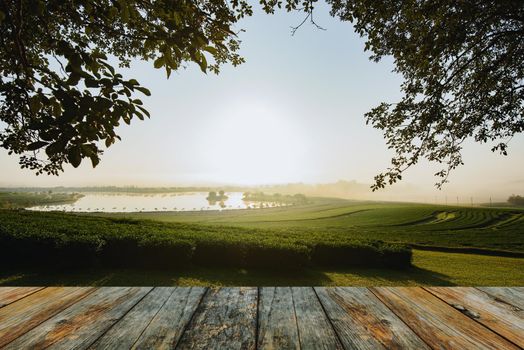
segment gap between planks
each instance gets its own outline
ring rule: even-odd
[[[262,314],[261,312],[263,293],[264,288],[268,290],[273,289],[273,293],[288,289],[291,300],[290,308],[288,312],[292,318],[297,333],[296,339],[298,348],[304,346],[301,342],[302,338],[306,338],[311,336],[311,334],[300,334],[300,328],[307,329],[307,333],[312,329],[316,332],[315,325],[304,324],[304,318],[310,321],[317,320],[319,316],[324,319],[329,329],[336,338],[335,343],[339,347],[348,348],[347,339],[345,340],[341,337],[340,328],[338,329],[332,318],[333,316],[332,305],[329,311],[326,303],[325,291],[334,291],[338,288],[313,287],[251,287],[243,290],[253,290],[254,314],[244,319],[250,321],[248,327],[253,329],[250,333],[254,337],[253,342],[249,342],[252,349],[264,347],[261,338],[261,326],[265,326],[261,322]],[[508,335],[504,333],[504,329],[496,331],[486,324],[481,322],[470,314],[461,312],[450,302],[437,295],[437,291],[444,292],[449,290],[435,287],[411,287],[411,289],[418,289],[424,292],[419,294],[418,297],[423,299],[430,298],[436,299],[459,314],[465,316],[474,324],[482,327],[490,331],[499,338],[510,342],[517,346],[521,345],[518,341],[520,333],[510,330],[510,339],[508,339]],[[242,289],[223,287],[225,288],[200,288],[204,291],[194,308],[190,309],[191,315],[178,331],[180,333],[173,345],[177,347],[186,334],[191,331],[190,327],[200,326],[195,323],[195,315],[204,314],[200,315],[203,321],[206,319],[205,309],[209,305],[203,305],[204,301],[210,292],[220,295],[220,290],[227,295],[233,291]],[[511,297],[514,301],[516,297],[524,294],[524,289],[517,289],[513,290],[509,288],[498,289],[480,288],[476,289],[471,289],[488,295],[493,298],[494,308],[503,308],[498,303],[512,306],[522,311],[518,306],[511,303]],[[360,290],[376,297],[377,308],[385,308],[394,315],[408,327],[413,333],[419,335],[415,326],[406,319],[406,315],[401,313],[384,300],[384,296],[378,291],[383,290],[404,290],[400,288],[368,288],[362,287]],[[90,343],[89,348],[98,343],[100,339],[110,335],[113,330],[138,308],[144,305],[140,305],[152,292],[158,293],[159,288],[168,288],[166,287],[156,287],[151,289],[137,301],[124,313],[110,324]],[[167,298],[144,326],[133,345],[139,340],[169,299]],[[32,287],[36,290],[27,290],[27,294],[6,305],[13,305],[23,301],[24,299],[44,290],[46,287]],[[83,298],[63,307],[63,309],[48,318],[55,317],[77,303]],[[301,298],[301,308],[300,316],[297,311],[297,307],[295,298],[295,294]],[[23,295],[25,291],[12,289],[7,291],[4,295],[11,293]],[[348,293],[356,292],[359,288],[351,287],[339,288],[342,291],[347,290]],[[178,289],[184,289],[181,287],[172,287],[169,297]],[[40,323],[35,325],[30,329],[26,330],[25,334],[47,320],[44,320]],[[92,289],[92,292],[107,287],[93,288],[86,287],[86,289]],[[419,337],[428,345],[433,344],[427,341],[424,337]],[[460,290],[455,287],[450,287],[449,291]],[[236,306],[234,296],[233,292],[232,304]],[[322,291],[324,298],[319,297],[319,291]],[[309,319],[317,311],[316,318]],[[88,292],[84,297],[93,294]],[[228,293],[227,289],[231,289]]]

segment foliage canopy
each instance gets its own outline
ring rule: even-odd
[[[135,117],[142,119],[150,114],[142,107],[142,101],[135,96],[137,92],[148,95],[149,91],[134,79],[126,79],[115,70],[114,62],[125,67],[135,58],[153,61],[154,68],[164,68],[168,76],[186,62],[196,62],[204,72],[208,70],[217,72],[223,63],[239,64],[244,60],[236,53],[239,44],[231,25],[251,11],[244,1],[233,1],[231,5],[223,0],[192,1],[186,0],[167,0],[149,1],[127,0],[112,1],[106,0],[43,1],[39,0],[8,0],[0,2],[0,118],[7,126],[0,134],[0,144],[10,152],[21,155],[20,164],[39,173],[59,174],[65,162],[77,167],[83,158],[90,158],[94,167],[99,163],[102,145],[109,146],[119,139],[114,129],[122,122],[129,123]],[[36,152],[45,148],[46,160],[38,159]]]
[[[471,137],[478,142],[494,142],[492,150],[506,155],[508,142],[512,136],[524,130],[524,2],[519,0],[463,1],[450,0],[420,1],[327,0],[332,6],[332,15],[353,23],[355,31],[366,38],[366,49],[371,51],[373,60],[377,61],[386,56],[392,56],[395,63],[395,70],[403,76],[404,82],[401,88],[404,95],[397,103],[384,102],[366,114],[367,122],[383,131],[388,147],[396,152],[389,169],[385,172],[376,176],[373,190],[400,180],[403,172],[422,158],[444,164],[444,168],[435,175],[441,178],[437,187],[446,182],[450,171],[462,164],[461,149],[464,141]]]

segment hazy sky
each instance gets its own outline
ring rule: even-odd
[[[60,177],[34,176],[30,171],[18,169],[18,159],[0,150],[0,186],[141,185],[181,185],[215,183],[248,184],[298,182],[329,182],[341,179],[370,183],[374,175],[387,167],[391,156],[379,131],[365,125],[364,113],[382,101],[396,101],[400,96],[401,77],[391,72],[393,68],[391,59],[373,64],[363,50],[364,41],[352,32],[352,25],[330,18],[327,7],[320,6],[315,13],[317,22],[328,30],[322,31],[306,24],[292,37],[289,28],[302,20],[302,15],[281,13],[271,16],[258,13],[252,18],[242,21],[238,29],[243,28],[241,53],[248,61],[239,67],[224,66],[220,75],[204,75],[193,65],[174,74],[167,80],[163,71],[153,69],[152,63],[134,62],[131,69],[123,72],[128,78],[135,77],[152,91],[152,96],[143,99],[152,116],[150,120],[133,122],[118,129],[123,140],[106,151],[99,166],[93,170],[87,160],[78,170],[68,166]],[[467,195],[474,193],[524,193],[524,137],[520,135],[510,142],[510,156],[503,157],[490,153],[490,145],[467,144],[464,153],[465,165],[453,174],[445,191]],[[422,163],[407,173],[404,181],[430,194],[435,192],[433,185],[437,180],[431,175],[439,168]]]

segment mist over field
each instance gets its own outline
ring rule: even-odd
[[[0,182],[0,190],[7,191],[13,190],[20,191],[43,191],[48,190],[72,192],[91,192],[95,191],[112,192],[123,192],[154,193],[171,192],[175,189],[179,191],[206,191],[216,189],[224,189],[231,192],[264,192],[270,194],[277,193],[291,195],[301,193],[311,197],[329,197],[354,200],[412,202],[435,204],[462,205],[486,205],[490,203],[503,203],[512,195],[524,194],[524,181],[494,186],[485,186],[479,185],[466,188],[452,184],[448,184],[441,190],[429,187],[429,189],[408,183],[402,183],[374,192],[370,190],[370,184],[353,181],[340,180],[332,183],[300,183],[253,185],[245,185],[222,183],[204,183],[191,185],[173,185],[157,186],[153,185],[133,186],[126,186],[111,184],[95,186],[84,186],[80,184],[76,186],[49,186],[41,187],[28,185],[24,186],[14,186],[10,183]]]

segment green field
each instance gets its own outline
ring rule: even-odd
[[[524,208],[499,208],[448,206],[406,203],[385,203],[353,201],[339,199],[313,198],[310,204],[287,207],[246,210],[239,210],[204,212],[162,212],[119,214],[105,214],[105,216],[133,219],[167,222],[194,223],[210,225],[230,226],[271,230],[284,237],[288,235],[299,235],[303,240],[315,236],[330,237],[334,239],[381,240],[387,242],[396,242],[434,247],[471,248],[524,252]]]
[[[75,257],[89,257],[93,249],[132,239],[134,248],[124,252],[117,250],[121,261],[136,260],[137,267],[121,266],[77,267],[64,271],[14,266],[4,269],[0,277],[0,284],[22,285],[26,284],[173,285],[460,285],[524,285],[524,210],[517,208],[499,208],[444,206],[406,203],[381,203],[322,198],[308,198],[308,204],[276,208],[203,212],[158,212],[150,213],[78,215],[58,213],[0,212],[0,233],[16,230],[20,236],[33,240],[38,234],[59,239],[63,247],[79,249]],[[171,260],[172,252],[184,253],[192,249],[193,258],[188,265],[174,263],[170,268],[161,270],[152,264],[147,271],[142,269],[143,262]],[[401,245],[414,246],[412,268],[390,269],[386,262],[406,255]],[[338,255],[350,262],[346,267],[339,259],[332,266],[324,264],[326,256],[332,258]],[[353,254],[364,263],[361,267],[350,263]],[[146,255],[137,254],[136,247],[147,247]],[[319,247],[327,247],[322,256],[318,255]],[[62,259],[74,259],[61,252]],[[169,249],[159,249],[169,241]],[[286,271],[286,267],[299,270]]]

